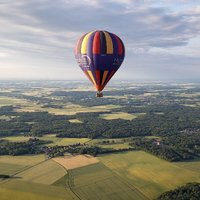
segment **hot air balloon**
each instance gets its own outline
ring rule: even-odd
[[[99,31],[95,31],[89,32],[83,35],[78,41],[75,48],[75,57],[79,66],[85,74],[95,87],[97,91],[97,97],[103,97],[102,91],[106,85],[119,68],[124,60],[125,54],[125,50],[124,45],[121,39],[116,35],[107,31]]]

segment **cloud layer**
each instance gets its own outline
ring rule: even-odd
[[[144,79],[185,79],[198,78],[200,73],[200,8],[197,1],[183,0],[172,1],[168,0],[157,1],[153,0],[81,0],[59,0],[55,1],[47,0],[22,0],[13,2],[12,0],[2,0],[0,4],[0,26],[2,27],[0,33],[0,78],[34,78],[67,79],[71,78],[75,79],[84,78],[74,59],[73,49],[77,39],[84,33],[92,30],[103,29],[114,32],[121,37],[125,44],[126,48],[126,59],[121,69],[115,78]]]

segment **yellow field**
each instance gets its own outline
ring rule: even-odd
[[[69,122],[74,123],[83,123],[83,122],[77,119],[72,119],[70,120],[69,121]]]
[[[27,155],[19,156],[0,156],[0,164],[2,163],[15,164],[29,166],[31,166],[41,162],[45,160],[45,156],[42,154],[38,154],[40,155],[29,155],[25,156]]]
[[[66,172],[63,167],[58,164],[52,160],[47,160],[26,170],[25,170],[22,172],[17,174],[15,178],[19,178],[21,180],[30,182],[39,183],[50,185],[54,183],[54,182],[62,177],[66,174]]]
[[[53,158],[53,160],[61,165],[68,170],[71,169],[79,168],[82,167],[93,164],[98,163],[99,161],[98,159],[92,156],[88,155],[75,155],[77,156],[67,155],[69,156],[59,157]]]
[[[65,199],[70,200],[78,200],[75,196],[69,189],[65,188],[58,187],[35,183],[26,182],[18,180],[12,180],[5,183],[0,183],[0,199],[3,200],[61,200]]]
[[[30,137],[18,136],[9,136],[8,137],[4,137],[0,138],[3,139],[7,140],[11,142],[22,142],[27,141],[31,138]]]
[[[99,157],[100,161],[119,175],[124,179],[129,181],[129,183],[137,188],[152,200],[164,192],[175,188],[188,182],[200,182],[200,173],[196,171],[192,171],[185,168],[180,167],[175,164],[167,162],[149,154],[141,151],[133,151],[131,152],[120,153],[114,154],[106,155]]]
[[[107,120],[120,119],[131,120],[136,118],[141,115],[143,115],[146,113],[131,114],[123,112],[114,112],[112,113],[107,114],[103,114],[99,115],[102,116],[100,117]]]
[[[97,106],[87,107],[75,104],[72,104],[68,105],[61,109],[51,108],[47,108],[47,109],[45,108],[42,110],[47,111],[50,113],[52,113],[58,115],[75,115],[76,113],[93,112],[98,112],[109,111],[115,108],[119,108],[121,106],[111,105],[101,106]]]
[[[30,156],[0,156],[0,173],[5,174],[12,175],[28,168],[31,166],[35,165],[43,161],[44,161],[45,158],[44,155],[37,155],[33,156],[29,155]]]
[[[175,164],[179,167],[190,170],[191,171],[192,171],[196,172],[200,174],[200,160],[196,161],[184,162],[178,162]]]
[[[96,106],[89,107],[83,106],[76,104],[68,103],[70,104],[63,106],[65,107],[58,109],[60,108],[45,108],[41,107],[44,105],[40,104],[41,105],[34,103],[24,101],[21,105],[19,101],[19,103],[21,106],[21,108],[15,110],[18,112],[29,112],[42,111],[46,111],[53,114],[60,115],[75,115],[76,113],[93,112],[98,112],[111,111],[111,110],[116,108],[120,108],[121,106],[114,105]],[[0,103],[1,105],[1,101]]]
[[[27,103],[27,101],[23,99],[18,99],[10,97],[2,97],[1,95],[0,100],[0,106],[15,105],[21,104],[19,105]]]

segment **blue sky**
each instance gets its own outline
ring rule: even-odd
[[[124,62],[115,76],[116,79],[152,79],[156,80],[175,79],[199,79],[200,75],[200,0],[84,0],[20,0],[16,1],[12,0],[0,0],[0,79],[20,78],[31,79],[85,79],[74,58],[73,51],[76,42],[79,37],[86,32],[93,30],[105,30],[116,33],[125,43],[126,51],[126,57]]]

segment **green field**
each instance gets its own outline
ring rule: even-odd
[[[55,136],[57,135],[53,134],[49,134],[47,135],[43,135],[45,136],[38,138],[41,140],[45,140],[52,141],[53,143],[46,145],[48,146],[61,145],[59,146],[65,145],[69,145],[79,143],[84,143],[90,140],[91,139],[85,138],[59,138]]]
[[[46,141],[52,141],[52,143],[48,144],[47,145],[47,146],[51,146],[60,145],[60,146],[65,145],[69,145],[79,143],[84,143],[90,140],[91,139],[85,138],[60,138],[56,137],[56,134],[48,134],[41,137],[37,137],[38,139]],[[2,137],[2,139],[7,140],[11,142],[20,142],[27,141],[32,137],[16,136],[9,136],[7,137]]]
[[[111,169],[130,184],[138,189],[151,199],[155,198],[165,191],[173,189],[178,186],[182,185],[188,182],[200,182],[200,171],[193,171],[186,169],[188,168],[180,167],[177,165],[160,159],[147,153],[140,151],[133,151],[131,152],[119,153],[101,156],[99,158],[105,165]]]
[[[69,170],[68,182],[77,195],[82,199],[92,200],[96,199],[111,200],[119,199],[124,200],[143,200],[147,199],[146,197],[135,188],[129,185],[128,182],[123,181],[120,176],[119,176],[114,173],[108,168],[99,162],[98,164],[93,164],[85,167],[79,168],[73,170]]]
[[[39,183],[50,185],[65,175],[66,173],[65,169],[57,163],[52,160],[47,160],[26,170],[22,171],[24,172],[18,173],[15,177],[15,178],[19,178],[21,180],[30,182]]]
[[[131,146],[127,143],[120,143],[116,144],[106,144],[96,145],[103,148],[109,148],[118,150],[119,149],[130,148]]]

